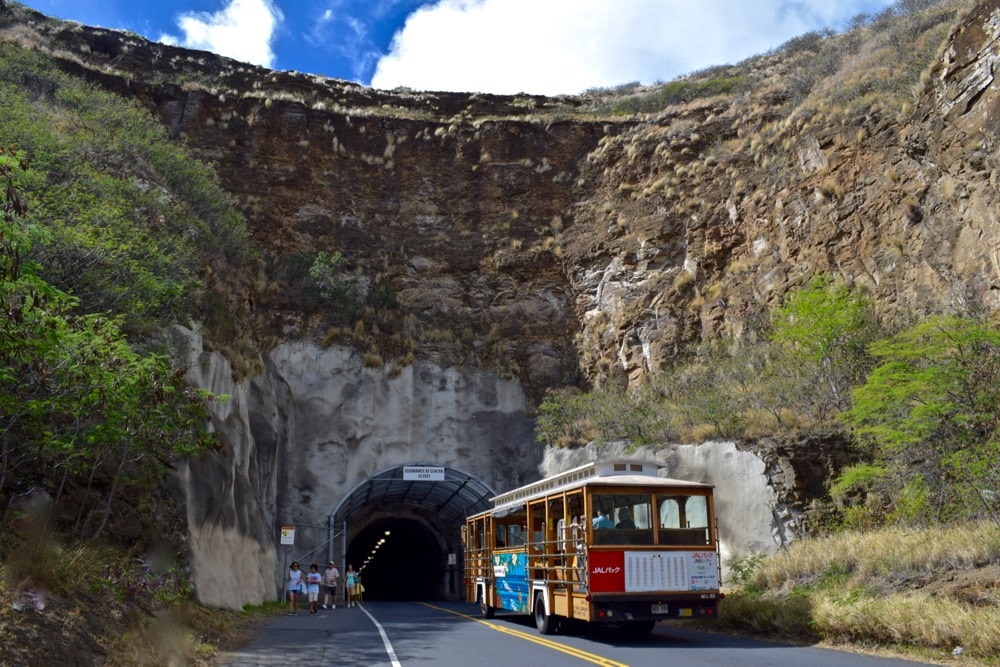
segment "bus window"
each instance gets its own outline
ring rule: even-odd
[[[704,545],[709,543],[709,519],[707,496],[701,495],[675,495],[657,494],[657,504],[659,512],[660,544]]]
[[[648,545],[653,543],[653,514],[650,494],[606,493],[598,493],[593,496],[592,506],[595,516],[593,523],[595,544]]]
[[[569,538],[573,544],[573,549],[578,550],[582,550],[585,543],[586,527],[583,495],[582,491],[567,494],[567,509],[569,516]]]

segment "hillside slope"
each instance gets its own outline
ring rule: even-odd
[[[224,184],[240,203],[265,258],[230,295],[246,322],[237,332],[266,348],[293,330],[358,344],[389,361],[411,355],[453,363],[470,363],[520,378],[531,393],[607,375],[634,380],[664,368],[687,343],[753,329],[762,310],[813,273],[826,270],[871,290],[884,311],[925,313],[970,305],[996,311],[995,145],[995,2],[926,2],[902,15],[886,13],[846,34],[802,36],[771,54],[697,74],[660,87],[557,99],[368,90],[352,84],[291,72],[272,72],[207,54],[148,43],[132,35],[56,22],[24,10],[7,12],[0,36],[49,53],[65,70],[144,103],[158,115],[171,134],[217,168]],[[317,251],[340,252],[363,294],[359,309],[333,312],[304,297],[303,264]]]

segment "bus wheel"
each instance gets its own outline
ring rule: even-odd
[[[641,637],[649,634],[654,629],[656,622],[655,620],[646,620],[642,621],[633,621],[620,626],[622,633],[630,637]]]
[[[534,609],[534,618],[537,629],[543,635],[549,635],[555,632],[557,621],[554,616],[545,613],[544,596],[540,592],[536,597]]]
[[[479,601],[481,614],[485,619],[494,618],[495,609],[487,603],[486,592],[485,590],[480,593]]]

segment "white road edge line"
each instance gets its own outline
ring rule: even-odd
[[[392,667],[402,667],[402,666],[398,659],[386,633],[381,625],[369,611],[362,606],[358,607],[365,613],[376,627],[381,637],[383,642]]]

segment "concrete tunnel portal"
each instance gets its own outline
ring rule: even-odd
[[[389,600],[418,600],[459,599],[464,595],[461,532],[466,516],[488,509],[495,492],[477,478],[453,468],[436,464],[414,463],[392,467],[370,476],[349,491],[328,517],[330,556],[343,574],[349,563],[359,572],[366,599]]]

